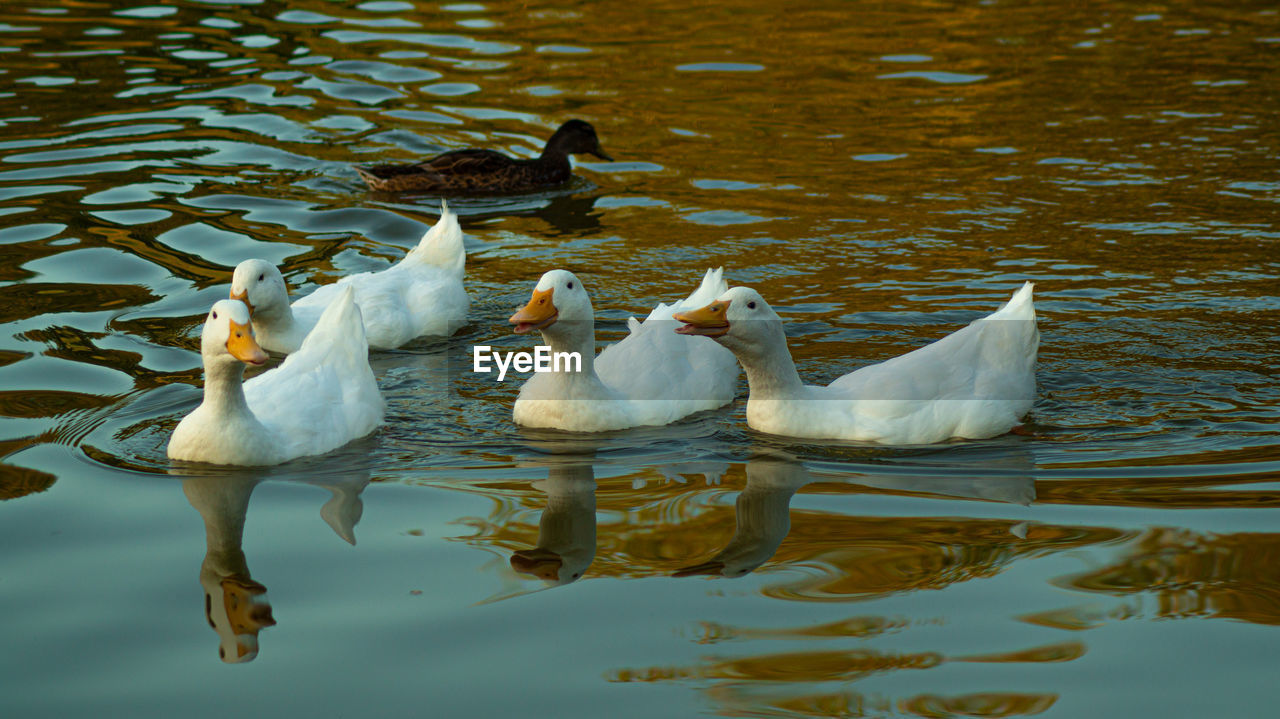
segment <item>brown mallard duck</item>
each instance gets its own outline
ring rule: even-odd
[[[519,193],[562,184],[571,178],[570,154],[587,153],[608,161],[613,159],[602,151],[595,129],[585,121],[574,119],[565,123],[551,136],[539,158],[516,159],[492,150],[482,149],[466,149],[448,152],[418,163],[354,168],[371,189],[378,191],[427,191],[447,194]]]

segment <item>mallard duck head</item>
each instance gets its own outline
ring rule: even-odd
[[[279,270],[272,263],[259,259],[250,259],[240,263],[234,271],[229,299],[238,300],[246,304],[252,314],[269,317],[289,307],[287,287]]]
[[[262,365],[269,357],[257,343],[250,321],[250,313],[248,307],[241,300],[218,300],[208,314],[201,334],[201,352],[206,361],[225,361],[232,359],[255,365]]]
[[[566,155],[584,153],[593,155],[607,161],[614,161],[601,148],[599,140],[593,126],[582,120],[574,119],[563,124],[548,141],[545,149],[560,152]]]

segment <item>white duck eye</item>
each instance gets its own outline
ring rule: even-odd
[[[264,281],[265,277],[265,273],[259,275],[258,280],[260,282]]]
[[[574,283],[571,281],[567,283],[567,289],[571,290],[574,289]]]
[[[747,303],[748,310],[749,309],[750,309],[754,310],[756,307],[756,303],[753,301]]]
[[[216,320],[218,317],[218,316],[215,310],[211,314],[212,319]]]

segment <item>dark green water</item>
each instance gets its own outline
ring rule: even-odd
[[[0,714],[17,717],[130,715],[483,716],[1269,716],[1277,700],[1273,660],[1280,622],[1280,409],[1280,124],[1280,15],[1270,3],[809,3],[467,3],[217,0],[166,3],[31,0],[0,7],[0,648]],[[729,282],[757,287],[785,317],[801,374],[820,382],[935,339],[994,308],[1025,280],[1034,280],[1042,341],[1031,433],[921,449],[791,444],[746,429],[743,402],[673,426],[580,439],[518,430],[509,419],[518,384],[468,372],[472,345],[527,349],[505,322],[545,270],[564,266],[588,282],[605,341],[620,336],[623,318],[685,295],[705,267],[724,265]],[[457,336],[371,357],[389,409],[383,430],[336,453],[267,470],[182,474],[164,459],[169,431],[200,398],[199,324],[243,258],[276,261],[296,293],[396,261],[436,217],[437,197],[371,195],[349,167],[481,145],[531,157],[558,123],[574,116],[593,122],[614,162],[580,161],[572,186],[540,195],[455,201],[467,235],[471,321]],[[258,651],[236,665],[219,660],[229,623],[258,627]],[[716,559],[730,576],[674,576]],[[555,580],[541,561],[550,550],[562,556]]]

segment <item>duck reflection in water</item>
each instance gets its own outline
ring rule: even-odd
[[[529,447],[542,455],[536,463],[547,468],[547,479],[533,482],[531,487],[545,496],[545,505],[539,518],[537,539],[533,547],[513,550],[509,558],[510,568],[522,579],[538,579],[542,586],[531,590],[528,583],[509,587],[480,603],[500,601],[575,582],[584,576],[595,560],[597,549],[597,485],[594,469],[597,458],[595,452],[602,448],[617,448],[618,438],[601,438],[588,435],[570,438],[561,433],[526,428],[522,430]],[[727,464],[719,461],[687,461],[664,464],[653,468],[664,482],[686,483],[688,475],[702,475],[708,484],[718,483],[720,477],[727,469]],[[643,431],[628,434],[628,439],[643,442]],[[529,526],[523,522],[510,524],[517,527]],[[643,487],[645,480],[636,485],[632,487]]]
[[[550,466],[547,479],[534,482],[532,486],[546,495],[546,506],[540,518],[538,538],[536,547],[515,551],[510,558],[510,566],[518,572],[536,577],[550,586],[559,586],[578,580],[594,560],[596,549],[596,487],[591,459],[583,459]]]
[[[728,544],[709,560],[677,570],[674,577],[703,576],[742,577],[758,568],[773,557],[791,529],[790,500],[801,487],[813,481],[829,481],[828,477],[811,474],[802,463],[787,453],[771,450],[752,457],[746,465],[747,484],[737,498],[735,508],[736,530]],[[921,492],[948,497],[980,499],[1028,505],[1035,499],[1034,480],[1029,476],[982,476],[970,477],[915,475],[860,475],[846,477],[853,484],[895,491]],[[1026,522],[1015,525],[1010,531],[1021,538],[1026,535]],[[1025,463],[1028,459],[1019,455],[1017,459]]]
[[[800,461],[773,455],[764,455],[751,458],[746,467],[747,484],[737,498],[735,507],[736,529],[728,544],[710,560],[677,570],[673,576],[682,577],[702,575],[734,578],[744,576],[762,565],[773,556],[790,530],[790,500],[797,490],[813,479]]]
[[[242,547],[244,529],[250,495],[265,478],[242,474],[188,477],[183,483],[183,490],[190,504],[200,513],[205,525],[207,550],[198,577],[203,588],[206,619],[219,637],[219,657],[226,663],[250,662],[258,655],[260,630],[276,624],[265,586],[252,578]],[[370,478],[366,471],[363,475],[317,479],[298,478],[291,481],[314,484],[329,490],[333,496],[321,508],[321,517],[346,542],[355,545],[354,525],[360,520],[363,507],[360,495]]]

